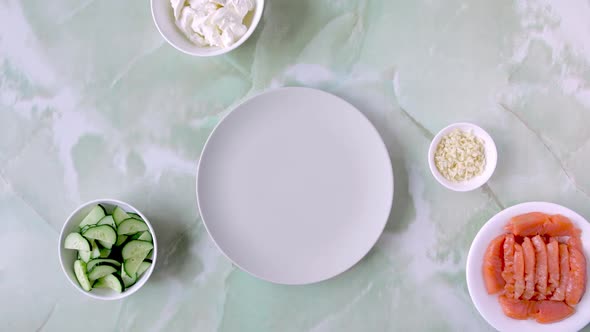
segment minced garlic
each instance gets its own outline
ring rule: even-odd
[[[443,136],[437,147],[434,157],[435,164],[440,173],[448,180],[454,182],[462,182],[470,179],[483,173],[486,163],[485,154],[484,141],[470,132],[466,132],[456,129],[444,136]]]

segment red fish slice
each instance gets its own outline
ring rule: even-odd
[[[569,218],[558,214],[550,216],[549,221],[544,224],[543,227],[544,234],[557,237],[562,236],[579,236],[580,230],[576,228]]]
[[[533,212],[521,215],[512,218],[504,228],[515,235],[524,236],[546,235],[551,236],[578,236],[580,232],[568,218],[562,215],[556,215],[550,216],[546,214],[538,212]]]
[[[566,244],[559,244],[560,268],[560,280],[558,288],[554,292],[550,300],[557,301],[564,301],[565,299],[566,290],[569,280],[570,273],[569,258],[569,253],[568,248]]]
[[[539,234],[543,234],[543,225],[549,221],[549,215],[543,213],[537,212],[533,212],[524,214],[513,217],[508,223],[505,228],[506,230],[515,235],[526,236],[533,236]]]
[[[547,247],[542,237],[538,235],[532,238],[532,242],[534,247],[536,260],[535,276],[536,282],[537,299],[542,300],[546,299],[547,293],[548,270],[548,266]]]
[[[483,274],[486,287],[488,294],[493,294],[499,292],[504,288],[505,282],[502,277],[503,259],[502,260],[503,244],[505,235],[503,234],[494,239],[489,245],[484,255]]]
[[[525,289],[522,298],[526,300],[530,300],[534,296],[535,292],[535,283],[536,263],[535,250],[529,237],[525,237],[522,246],[524,254],[525,280]]]
[[[506,283],[505,286],[505,291],[510,298],[514,296],[514,251],[515,238],[513,234],[506,234],[503,246],[504,264],[504,268],[502,272],[502,276]]]
[[[582,252],[575,247],[569,247],[569,254],[570,276],[569,280],[566,287],[565,299],[567,304],[572,305],[578,304],[585,290],[586,278],[586,261],[584,256]]]
[[[567,239],[566,243],[569,247],[570,248],[575,248],[581,252],[583,252],[583,248],[581,240],[579,236],[571,236]]]
[[[530,317],[535,318],[537,322],[545,324],[560,321],[572,315],[576,310],[563,302],[553,301],[533,301],[513,299],[508,297],[505,295],[500,295],[498,299],[502,309],[505,315],[514,319],[522,320],[527,319]]]
[[[547,246],[548,266],[548,279],[549,283],[548,288],[548,293],[552,294],[559,285],[559,280],[560,276],[559,269],[560,271],[559,250],[559,244],[555,238],[551,238]]]
[[[531,316],[535,318],[537,322],[545,324],[560,321],[572,315],[576,310],[563,302],[553,301],[537,301],[534,305],[534,311]]]
[[[515,281],[514,288],[514,298],[517,299],[521,297],[523,293],[525,288],[524,271],[525,270],[524,265],[524,258],[523,249],[521,245],[515,243],[514,248],[515,251],[514,256],[514,277]]]
[[[503,294],[498,297],[498,300],[505,315],[514,319],[522,320],[527,319],[534,314],[536,309],[534,301],[521,300],[510,298]]]

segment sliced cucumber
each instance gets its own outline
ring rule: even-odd
[[[90,251],[78,251],[78,258],[84,262],[88,262],[90,261],[92,252]]]
[[[145,231],[136,239],[146,241],[151,243],[153,239],[149,231]]]
[[[133,258],[126,259],[124,262],[124,268],[128,276],[129,275],[137,275],[137,270],[138,272],[139,267],[143,261],[144,257],[131,257]]]
[[[129,213],[128,211],[128,215],[132,218],[142,221],[144,220],[136,213],[130,212]]]
[[[147,231],[148,229],[147,225],[142,221],[135,219],[131,218],[123,221],[119,226],[117,231],[119,235],[125,235],[132,234],[140,232]]]
[[[100,250],[100,258],[105,258],[109,257],[110,253],[111,253],[111,249],[103,248],[101,249]]]
[[[91,283],[88,277],[86,267],[86,263],[80,260],[76,260],[74,264],[74,270],[77,280],[82,288],[87,291],[90,291],[92,287]]]
[[[88,273],[88,277],[90,281],[92,281],[96,280],[105,276],[116,272],[118,270],[114,267],[109,265],[99,265],[95,267]]]
[[[118,246],[120,246],[127,240],[128,236],[126,235],[118,235],[117,241],[115,245]]]
[[[103,248],[110,249],[112,248],[113,244],[103,241],[99,240],[98,242]]]
[[[92,250],[91,251],[91,258],[93,259],[100,258],[101,254],[100,249],[96,243],[96,241],[92,239],[90,241]]]
[[[131,235],[131,239],[134,240],[141,240],[149,242],[152,242],[152,237],[148,230],[143,232],[141,232]]]
[[[121,266],[121,263],[115,260],[111,259],[94,259],[87,263],[87,270],[91,272],[93,268],[98,265],[109,265],[117,267]]]
[[[122,252],[122,257],[124,261],[131,258],[141,258],[142,262],[153,248],[153,244],[149,243],[149,242],[137,240],[134,240],[129,242],[123,247]]]
[[[117,226],[123,221],[127,219],[131,218],[131,216],[121,208],[118,205],[113,211],[113,212],[112,216]]]
[[[93,227],[85,231],[82,235],[89,239],[93,239],[100,240],[112,244],[116,243],[117,237],[116,231],[112,227],[108,225],[101,225],[99,226]]]
[[[115,229],[116,229],[116,224],[112,216],[110,215],[108,215],[104,217],[96,224],[99,225],[109,225]]]
[[[80,223],[80,232],[69,233],[64,240],[64,247],[68,249],[77,250],[77,259],[74,265],[74,271],[79,284],[84,290],[89,291],[93,288],[109,288],[117,292],[121,292],[136,283],[138,279],[152,267],[152,261],[147,258],[153,256],[153,235],[149,232],[149,228],[138,214],[127,212],[119,207],[115,207],[112,214],[108,215],[102,205],[93,206],[89,214]]]
[[[123,290],[123,285],[121,281],[113,274],[109,274],[109,275],[103,277],[97,280],[94,286],[96,288],[108,288],[113,290],[116,292],[121,293]]]
[[[106,214],[105,208],[100,205],[95,206],[90,212],[82,221],[78,227],[82,228],[87,225],[93,225],[99,222]]]
[[[94,227],[97,225],[87,225],[83,227],[80,230],[80,234],[84,233],[86,230],[92,227]]]
[[[122,264],[121,269],[121,277],[123,281],[125,288],[127,288],[133,285],[137,280],[137,274],[135,274],[132,276],[130,276],[126,273],[124,264]]]
[[[142,274],[148,269],[149,269],[152,264],[153,263],[144,260],[139,266],[137,272],[137,278],[141,277]]]
[[[81,234],[77,233],[70,233],[65,239],[64,243],[64,247],[67,249],[81,250],[86,251],[90,251],[90,244],[88,240],[84,238]]]

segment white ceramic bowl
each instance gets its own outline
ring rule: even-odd
[[[84,294],[95,299],[106,300],[115,300],[124,298],[134,293],[138,290],[146,283],[153,271],[156,264],[157,254],[157,244],[156,235],[148,219],[138,210],[127,203],[112,199],[98,199],[83,204],[74,211],[67,219],[62,228],[58,245],[58,249],[59,257],[62,269],[68,279],[75,288]],[[126,290],[121,293],[117,293],[113,290],[100,288],[94,289],[88,292],[81,288],[75,276],[73,266],[77,256],[77,250],[64,249],[64,241],[66,236],[72,232],[78,231],[78,226],[81,221],[90,211],[96,204],[101,204],[110,214],[116,205],[128,212],[132,212],[138,214],[145,222],[153,238],[152,266],[138,279],[136,283]]]
[[[583,217],[571,210],[557,204],[542,202],[529,202],[507,208],[490,219],[478,233],[472,243],[467,259],[466,276],[469,293],[476,308],[487,322],[499,331],[508,332],[532,331],[539,332],[547,332],[558,331],[562,332],[577,331],[581,329],[590,322],[590,291],[588,287],[580,302],[575,308],[576,312],[571,316],[562,321],[550,324],[539,324],[534,319],[524,320],[516,320],[505,316],[498,302],[498,294],[489,295],[486,290],[482,272],[483,258],[488,245],[496,237],[505,232],[504,227],[511,218],[518,215],[531,212],[541,212],[549,214],[561,214],[569,218],[576,226],[582,230],[581,237],[585,257],[590,258],[590,224]],[[587,264],[587,273],[590,272],[590,264]]]
[[[478,126],[470,123],[455,123],[441,130],[435,137],[431,143],[428,154],[428,159],[430,170],[437,181],[445,187],[451,190],[461,192],[471,191],[480,187],[486,183],[490,179],[494,172],[497,164],[497,151],[495,143],[489,134],[484,130]],[[434,161],[434,156],[438,145],[443,137],[456,129],[459,129],[463,131],[470,132],[484,141],[486,164],[483,173],[465,182],[453,182],[446,179],[438,170]]]
[[[254,10],[247,15],[244,20],[245,24],[248,28],[247,32],[235,43],[229,47],[225,48],[215,47],[201,47],[191,43],[183,33],[176,27],[173,11],[169,0],[151,0],[151,7],[153,19],[158,30],[166,41],[175,48],[182,52],[190,55],[203,57],[221,55],[229,52],[235,49],[244,43],[252,34],[256,28],[262,16],[264,5],[264,0],[255,0],[256,4]]]

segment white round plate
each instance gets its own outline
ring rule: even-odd
[[[272,90],[252,98],[237,107],[223,119],[210,136],[203,150],[197,173],[197,193],[199,209],[207,230],[222,252],[240,268],[261,279],[282,284],[305,284],[317,282],[336,276],[356,264],[374,245],[382,232],[389,216],[393,195],[393,174],[388,152],[379,134],[369,121],[352,105],[333,95],[315,89],[290,87]]]
[[[477,309],[486,321],[499,331],[508,332],[512,331],[517,332],[525,331],[546,332],[558,331],[563,332],[580,330],[590,322],[590,293],[587,289],[580,302],[575,308],[576,312],[568,318],[562,321],[550,324],[539,324],[534,319],[524,320],[516,320],[505,316],[498,302],[498,294],[491,295],[487,294],[482,273],[482,267],[484,254],[491,240],[505,232],[504,227],[511,218],[518,215],[531,212],[541,212],[551,214],[561,214],[569,218],[576,226],[582,230],[581,238],[585,256],[590,259],[590,224],[583,217],[571,210],[557,204],[541,202],[531,202],[521,204],[505,209],[490,219],[482,228],[476,236],[472,244],[468,255],[466,273],[468,287],[470,295]],[[590,264],[587,264],[587,269],[590,268]]]

